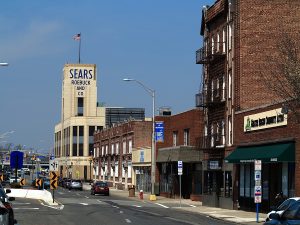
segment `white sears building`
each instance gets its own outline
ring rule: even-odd
[[[65,64],[63,71],[63,75],[61,107],[61,122],[55,126],[55,136],[54,153],[55,157],[53,165],[54,165],[54,170],[58,171],[61,177],[66,177],[74,179],[83,179],[88,180],[93,178],[94,172],[92,159],[93,151],[93,137],[94,131],[102,129],[105,125],[105,107],[97,107],[97,73],[95,64]]]

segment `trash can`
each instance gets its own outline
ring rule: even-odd
[[[133,185],[128,185],[129,197],[135,197],[135,186]]]

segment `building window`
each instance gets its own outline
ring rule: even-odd
[[[93,148],[94,144],[94,136],[95,128],[97,127],[93,126],[89,126],[89,151],[90,155],[94,155],[94,146]]]
[[[214,128],[212,123],[211,126],[211,147],[214,147]]]
[[[228,145],[231,146],[232,144],[232,128],[231,117],[229,117],[228,120]]]
[[[190,136],[189,129],[184,129],[184,146],[188,146],[190,143]]]
[[[220,36],[218,32],[217,37],[217,48],[216,52],[219,52],[220,48]]]
[[[108,155],[108,145],[106,145],[105,148],[105,155]]]
[[[231,71],[229,71],[228,78],[228,98],[230,99],[231,98],[232,86],[232,78]]]
[[[173,133],[173,146],[177,146],[178,133],[179,132],[175,131]]]
[[[223,74],[222,79],[222,101],[226,100],[225,99],[225,77]]]
[[[226,51],[226,30],[225,29],[227,28],[223,28],[223,36],[222,37],[223,41],[222,39],[223,43],[223,53],[227,52]]]
[[[213,103],[214,97],[214,81],[212,78],[211,83],[211,100]]]
[[[114,148],[115,144],[113,144],[115,143],[111,144],[111,153],[112,155],[115,154],[115,149]]]
[[[105,153],[104,150],[104,146],[102,146],[101,149],[101,154],[103,157]]]
[[[119,152],[119,143],[116,143],[116,153],[118,156]]]
[[[214,54],[214,38],[212,36],[211,43],[211,53]]]
[[[84,98],[80,97],[78,97],[77,100],[77,107],[78,105],[77,110],[77,116],[83,116],[84,114]]]
[[[128,144],[129,146],[129,151],[127,152],[132,153],[132,140],[129,140]]]
[[[126,141],[123,141],[123,154],[126,154]]]
[[[225,124],[224,120],[222,120],[221,125],[221,145],[224,145],[225,143]]]
[[[229,38],[228,36],[229,41],[227,42],[229,42],[228,46],[229,50],[231,50],[232,44],[232,24],[229,24]]]
[[[77,126],[73,126],[73,143],[72,156],[76,156],[78,155],[78,151],[77,147],[78,149],[77,145],[78,143],[77,139],[78,135],[77,129],[79,128]]]
[[[79,156],[83,156],[83,152],[84,136],[84,126],[79,126]]]

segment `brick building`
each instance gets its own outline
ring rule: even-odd
[[[95,179],[108,181],[111,185],[121,189],[127,189],[128,185],[131,184],[135,185],[137,190],[151,191],[151,145],[152,121],[137,121],[134,120],[117,124],[112,127],[97,131],[94,135],[94,146],[95,150],[94,157],[94,168],[97,169]]]
[[[178,168],[178,161],[182,161],[183,165],[182,184],[182,189],[181,193],[183,198],[190,198],[194,200],[201,200],[202,188],[202,155],[199,148],[199,142],[203,129],[203,110],[199,109],[194,109],[171,116],[156,116],[155,118],[156,122],[163,122],[164,126],[164,142],[156,142],[157,156],[157,167],[159,172],[158,174],[160,190],[160,195],[171,197],[178,197],[180,196]]]
[[[267,211],[272,204],[276,193],[283,191],[286,196],[300,195],[300,183],[295,179],[298,175],[299,147],[298,135],[299,126],[290,116],[282,113],[282,104],[284,100],[271,90],[265,79],[280,71],[275,65],[278,60],[278,47],[284,35],[288,34],[294,39],[299,39],[300,21],[300,2],[295,0],[287,1],[279,0],[269,1],[217,0],[213,5],[204,7],[202,13],[201,35],[203,36],[203,47],[196,52],[196,63],[203,64],[203,87],[197,95],[199,107],[204,107],[205,115],[204,135],[202,147],[204,153],[204,187],[203,204],[229,208],[239,207],[254,210],[254,186],[261,186],[261,193],[262,209]],[[254,159],[262,160],[261,180],[257,183],[254,176]]]

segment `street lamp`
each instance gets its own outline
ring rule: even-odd
[[[124,78],[123,81],[132,81],[137,83],[141,86],[142,86],[144,90],[148,92],[152,98],[152,135],[151,154],[151,191],[150,200],[154,201],[156,200],[155,189],[155,179],[156,167],[155,148],[155,90],[151,89],[143,84],[143,83],[135,79],[128,78]]]
[[[89,161],[90,165],[90,185],[91,183],[91,166],[93,159],[90,155]]]

